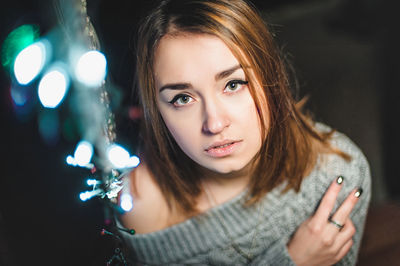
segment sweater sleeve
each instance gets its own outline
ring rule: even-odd
[[[276,243],[265,252],[261,254],[252,261],[249,265],[254,266],[262,265],[275,266],[279,266],[283,265],[288,266],[295,266],[295,264],[288,253],[286,244],[282,239],[277,241],[276,242]]]
[[[338,147],[351,155],[352,159],[351,163],[342,163],[343,159],[337,159],[330,162],[334,165],[329,165],[337,170],[333,173],[345,173],[345,180],[347,189],[343,191],[338,198],[337,207],[342,203],[352,189],[356,187],[361,187],[363,192],[357,204],[354,208],[350,216],[350,218],[356,228],[356,232],[353,238],[354,243],[349,252],[335,265],[344,266],[356,265],[358,253],[362,238],[365,221],[371,197],[371,179],[369,165],[364,155],[351,141],[340,134],[338,137],[342,145]],[[276,242],[252,261],[250,265],[267,265],[271,266],[284,265],[295,265],[295,264],[288,253],[285,240],[282,238]],[[330,171],[328,171],[330,177],[331,176]],[[346,141],[342,141],[344,137]],[[342,147],[344,142],[345,147]],[[334,158],[340,158],[335,156]]]
[[[371,179],[369,166],[367,161],[363,154],[360,152],[358,158],[353,158],[356,160],[357,170],[355,174],[358,175],[359,180],[360,180],[359,184],[363,191],[359,201],[352,212],[350,217],[356,229],[356,232],[353,238],[354,243],[352,247],[342,260],[339,261],[336,265],[344,266],[355,265],[357,261],[358,254],[362,238],[366,218],[371,197]]]

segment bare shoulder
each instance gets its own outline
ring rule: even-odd
[[[136,232],[140,234],[147,233],[159,230],[165,227],[168,219],[168,207],[160,189],[153,179],[150,171],[144,162],[143,162],[129,174],[130,186],[130,190],[133,200],[133,209],[129,212],[124,213],[120,218],[121,222],[125,227],[135,229]]]

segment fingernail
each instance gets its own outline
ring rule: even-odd
[[[338,176],[336,180],[337,184],[341,185],[342,184],[344,180],[343,176]]]
[[[363,190],[361,187],[359,188],[358,189],[354,194],[354,196],[358,198],[362,195],[363,191]]]

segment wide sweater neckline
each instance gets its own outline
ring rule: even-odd
[[[322,197],[335,177],[342,175],[345,179],[333,211],[345,200],[350,192],[356,187],[363,187],[364,191],[362,198],[353,211],[351,218],[358,232],[354,237],[354,245],[347,255],[341,260],[340,265],[351,265],[355,264],[370,196],[370,176],[368,164],[365,157],[356,145],[342,133],[334,132],[330,144],[353,157],[350,162],[335,154],[328,154],[318,157],[315,167],[303,181],[299,193],[290,190],[282,194],[285,183],[268,192],[258,203],[249,207],[244,206],[247,194],[246,190],[226,202],[209,209],[204,213],[162,230],[140,235],[131,235],[121,231],[122,238],[126,245],[127,257],[136,265],[249,265],[251,260],[251,265],[294,265],[287,251],[287,243],[300,224],[314,213]],[[255,255],[249,261],[232,246],[237,245],[245,253]],[[317,130],[328,132],[330,128],[316,123]],[[227,235],[224,228],[229,230]]]
[[[250,233],[255,235],[261,219],[263,219],[261,214],[267,210],[268,206],[276,206],[279,202],[273,202],[278,200],[277,194],[281,191],[282,185],[269,192],[260,202],[248,207],[244,207],[248,190],[247,188],[231,199],[207,210],[182,222],[178,223],[164,229],[144,234],[130,235],[128,233],[122,232],[127,245],[131,246],[135,252],[138,260],[156,264],[165,263],[170,263],[201,254],[206,254],[214,249],[224,247],[228,243],[236,245],[236,241],[245,235]],[[243,250],[243,252],[247,252],[251,253],[251,250]],[[176,241],[183,238],[184,241]],[[265,203],[270,200],[269,204]]]

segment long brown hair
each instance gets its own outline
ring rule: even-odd
[[[293,189],[298,192],[307,170],[315,164],[317,153],[312,144],[313,140],[321,143],[332,151],[340,153],[329,146],[328,140],[331,133],[320,133],[315,130],[311,122],[300,110],[290,92],[288,75],[280,53],[275,44],[272,35],[257,10],[249,3],[243,0],[165,0],[142,21],[137,37],[137,80],[144,118],[141,132],[143,157],[171,207],[177,207],[187,213],[195,211],[195,201],[201,190],[196,164],[182,152],[167,129],[157,107],[156,94],[153,72],[154,54],[161,39],[168,34],[192,33],[197,34],[211,34],[221,39],[231,50],[242,66],[245,73],[249,80],[249,87],[259,114],[262,131],[263,144],[256,157],[249,185],[249,204],[256,202],[265,194],[286,181],[286,190]]]

